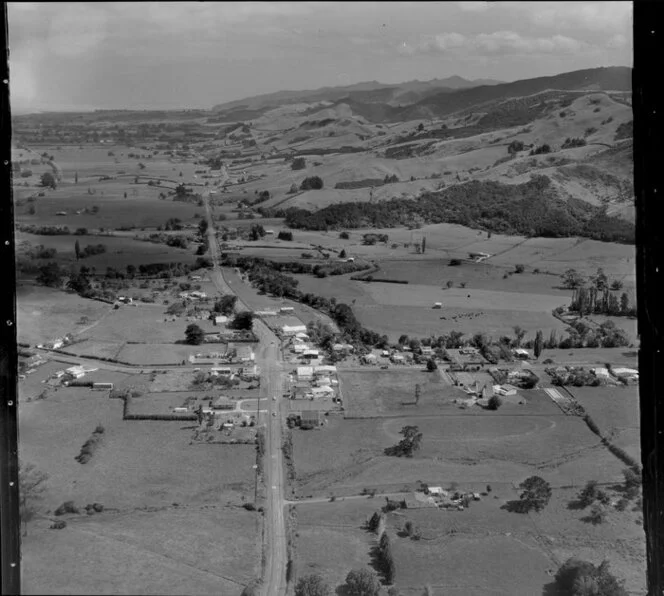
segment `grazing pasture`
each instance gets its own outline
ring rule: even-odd
[[[66,529],[58,531],[48,529],[51,520],[43,519],[34,523],[27,538],[22,541],[23,594],[120,594],[149,593],[169,595],[187,594],[239,593],[244,585],[260,574],[260,534],[257,528],[258,519],[256,513],[218,503],[194,506],[181,503],[154,509],[105,512],[91,516],[68,516]],[[219,540],[219,536],[232,536],[234,540]]]
[[[16,290],[17,300],[17,313],[18,319],[17,326],[18,340],[33,345],[61,337],[68,333],[78,333],[110,313],[112,308],[110,305],[53,289],[24,283],[19,283]]]

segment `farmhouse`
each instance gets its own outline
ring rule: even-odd
[[[229,401],[226,397],[220,396],[212,405],[213,410],[235,410],[235,404],[231,401]]]
[[[451,370],[458,370],[462,371],[475,370],[481,370],[487,362],[474,348],[447,349],[447,355],[451,363]]]
[[[228,319],[228,317],[223,315],[215,315],[214,318],[214,323],[215,325],[219,325],[227,323]]]
[[[627,380],[639,380],[639,374],[638,370],[627,368],[613,368],[612,371],[615,376],[619,378],[623,378]]]
[[[527,349],[517,348],[513,350],[513,354],[517,359],[526,360],[530,359],[530,354]]]
[[[66,369],[66,373],[77,379],[80,378],[86,374],[98,370],[98,368],[82,365],[76,365]]]
[[[314,369],[310,366],[302,366],[297,368],[297,377],[298,381],[309,381],[313,379]]]
[[[504,384],[502,385],[494,385],[493,388],[494,393],[504,396],[509,396],[517,394],[517,387],[510,384]]]

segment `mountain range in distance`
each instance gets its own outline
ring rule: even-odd
[[[293,103],[327,100],[331,100],[353,93],[371,92],[381,90],[392,90],[398,95],[399,93],[435,91],[439,92],[447,90],[451,91],[481,86],[485,86],[504,84],[504,81],[489,79],[479,79],[469,80],[457,75],[442,79],[435,78],[428,81],[413,80],[408,82],[389,84],[376,81],[362,82],[344,86],[327,86],[312,90],[286,90],[269,93],[215,105],[211,110],[217,112],[238,108],[255,109]]]
[[[519,97],[525,97],[550,90],[567,91],[606,91],[631,92],[632,68],[623,66],[611,66],[576,71],[509,82],[488,79],[468,80],[458,76],[428,81],[412,81],[396,84],[385,84],[373,81],[338,87],[324,87],[316,90],[294,91],[280,91],[217,105],[211,109],[226,121],[248,120],[259,117],[265,112],[282,106],[300,103],[314,104],[322,102],[345,103],[358,115],[370,122],[394,122],[441,117],[466,109],[472,106]]]

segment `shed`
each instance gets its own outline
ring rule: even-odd
[[[320,418],[320,412],[317,410],[309,410],[301,412],[300,417],[301,424],[310,424],[316,426],[320,426],[321,423]]]
[[[305,325],[283,325],[281,328],[281,332],[285,335],[295,335],[300,332],[305,333],[307,329]]]

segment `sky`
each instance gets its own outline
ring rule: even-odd
[[[13,112],[107,109],[151,109],[210,108],[216,104],[280,90],[313,89],[376,80],[386,84],[459,75],[467,79],[486,78],[511,81],[595,67],[632,65],[632,2],[559,2],[214,2],[8,3],[10,62],[10,94]]]

